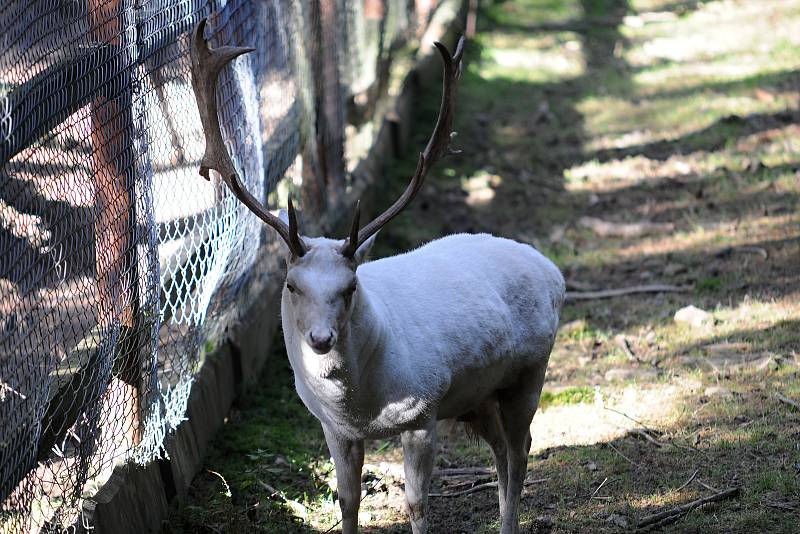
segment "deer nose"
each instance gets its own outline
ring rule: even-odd
[[[336,341],[336,336],[333,330],[328,329],[328,330],[317,331],[311,330],[308,334],[308,342],[312,349],[319,354],[324,354],[330,351]]]

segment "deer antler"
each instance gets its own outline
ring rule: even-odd
[[[251,211],[266,223],[275,229],[288,246],[295,257],[301,257],[307,252],[298,235],[296,215],[290,198],[288,205],[289,225],[269,212],[242,184],[222,138],[216,100],[216,87],[218,76],[222,68],[239,55],[253,51],[253,48],[224,46],[212,50],[203,36],[207,19],[202,19],[194,30],[190,49],[192,82],[206,141],[205,153],[201,161],[200,174],[208,180],[210,168],[216,170],[235,196]]]
[[[461,75],[464,40],[462,36],[457,45],[455,53],[452,57],[447,48],[439,42],[434,43],[442,58],[443,64],[443,86],[441,103],[436,125],[425,149],[420,155],[416,170],[403,194],[384,212],[362,229],[358,230],[359,218],[359,208],[357,208],[349,236],[340,251],[346,257],[353,257],[359,246],[401,212],[411,202],[418,192],[429,169],[444,155],[459,153],[450,148],[450,141],[455,134],[451,132],[454,113],[454,102],[458,81]]]

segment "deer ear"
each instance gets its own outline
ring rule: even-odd
[[[371,236],[363,243],[359,247],[356,251],[354,255],[354,259],[357,265],[363,263],[367,260],[372,247],[379,232],[377,232]]]

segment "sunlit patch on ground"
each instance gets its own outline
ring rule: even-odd
[[[675,409],[681,398],[688,390],[677,385],[664,385],[660,384],[639,386],[632,384],[621,388],[605,389],[598,386],[595,391],[593,401],[589,403],[567,404],[550,407],[537,412],[531,427],[531,432],[533,439],[531,453],[535,454],[550,448],[604,443],[625,436],[631,431],[644,425],[660,427],[668,425],[673,422]]]
[[[521,38],[509,39],[493,34],[484,39],[485,47],[484,53],[490,61],[483,66],[480,72],[483,77],[488,80],[499,77],[523,80],[531,82],[542,82],[567,78],[576,78],[584,73],[585,66],[580,42],[575,34],[565,33],[535,38]]]

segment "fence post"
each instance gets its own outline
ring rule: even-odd
[[[138,265],[136,255],[135,170],[136,155],[132,144],[133,136],[131,66],[126,64],[115,74],[118,80],[108,81],[111,88],[108,94],[98,97],[91,103],[91,134],[96,197],[95,242],[99,327],[110,327],[118,317],[120,324],[120,340],[116,347],[108,395],[103,395],[104,409],[116,421],[124,420],[125,442],[117,445],[126,448],[137,444],[141,438],[141,418],[140,393],[141,377],[140,342],[141,322],[139,306]],[[94,41],[112,44],[120,61],[124,61],[132,44],[124,26],[125,0],[89,0],[90,34]],[[114,87],[121,88],[115,95]]]
[[[344,136],[344,119],[345,101],[340,76],[338,58],[341,46],[337,40],[340,34],[341,29],[337,22],[337,0],[315,0],[311,3],[314,28],[312,69],[314,74],[316,111],[316,142],[318,154],[317,161],[325,181],[328,206],[336,203],[338,194],[344,190],[345,181]]]

